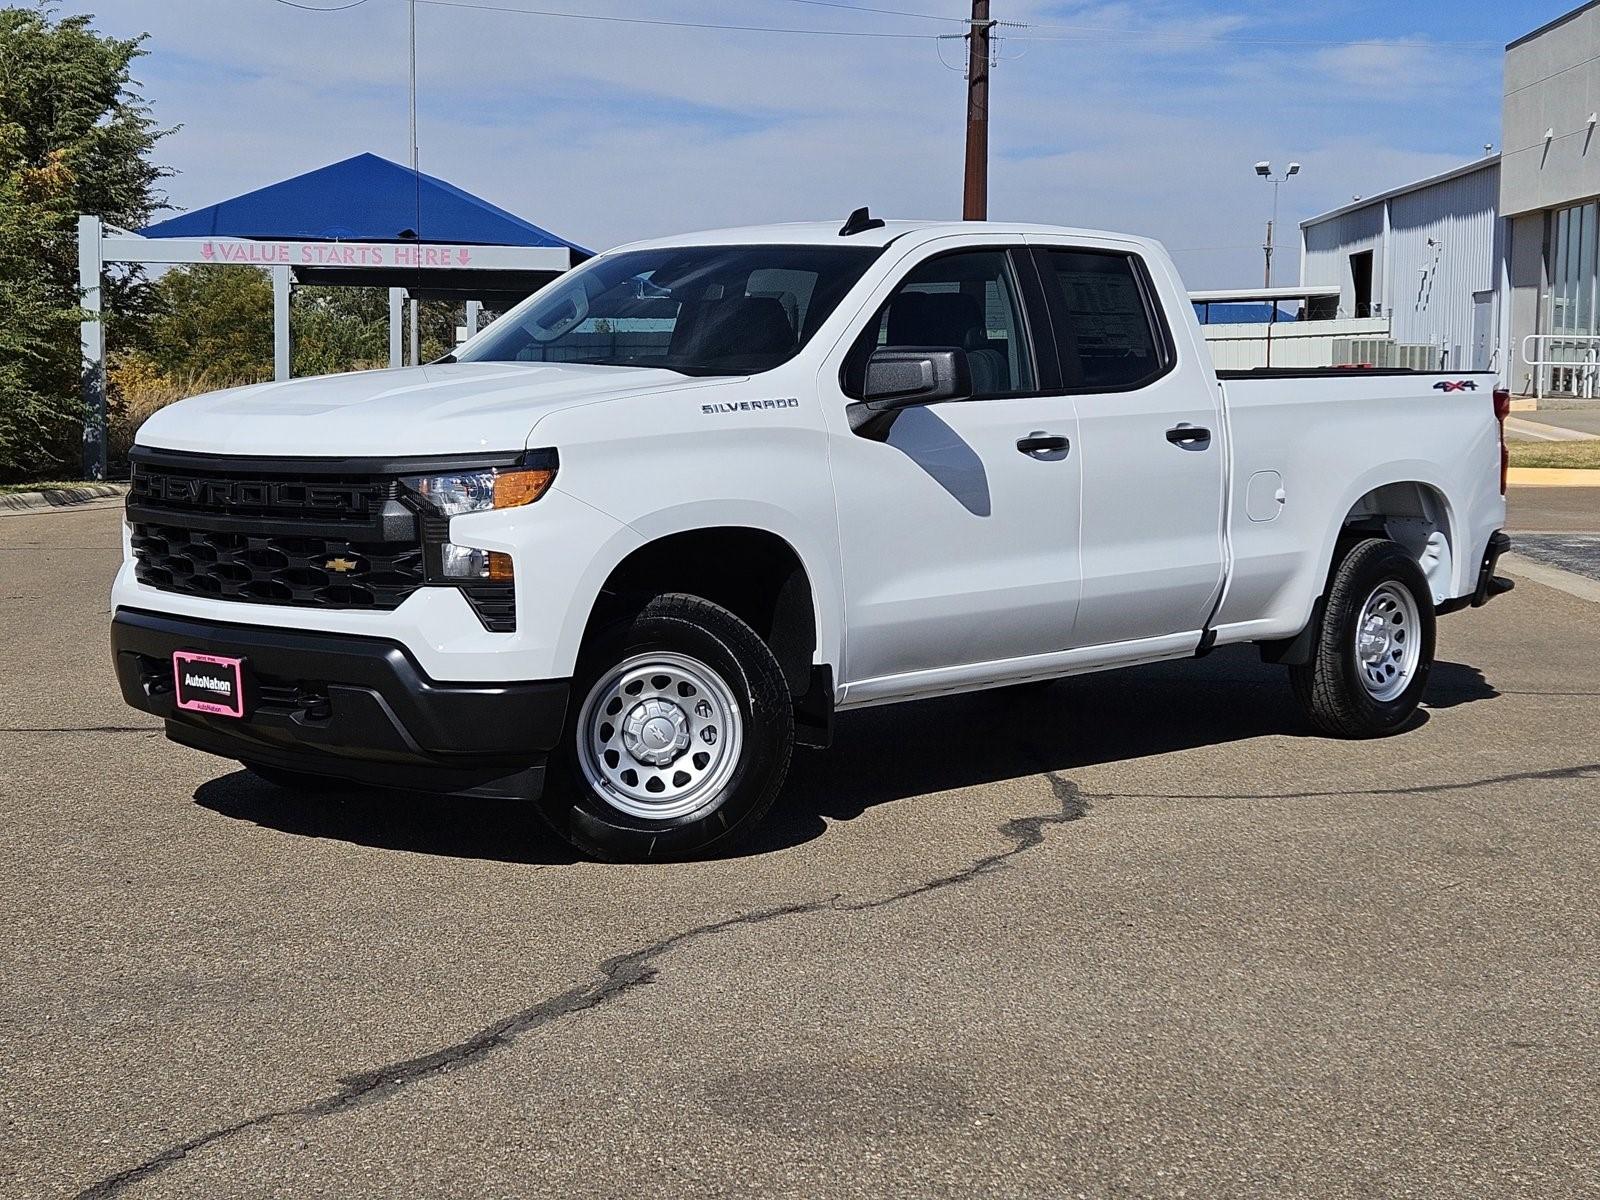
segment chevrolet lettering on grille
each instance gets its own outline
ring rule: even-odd
[[[185,506],[230,509],[236,508],[306,510],[319,510],[361,515],[369,513],[372,496],[370,488],[286,481],[279,482],[267,481],[194,478],[141,472],[137,477],[136,494],[152,501]]]

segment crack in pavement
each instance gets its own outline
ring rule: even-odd
[[[1516,772],[1464,781],[1386,788],[1369,788],[1349,787],[1328,791],[1208,794],[1198,793],[1086,793],[1089,799],[1252,800],[1284,800],[1333,798],[1349,796],[1407,796],[1439,794],[1510,783],[1558,780],[1574,780],[1600,777],[1600,762],[1544,770]]]
[[[175,1144],[139,1164],[98,1181],[78,1193],[78,1200],[106,1200],[182,1161],[188,1155],[253,1128],[289,1120],[308,1122],[360,1105],[378,1102],[425,1078],[468,1067],[534,1029],[561,1018],[609,1004],[631,990],[656,981],[658,960],[687,944],[738,928],[819,912],[860,912],[880,909],[988,875],[1044,841],[1047,826],[1079,820],[1089,812],[1088,797],[1057,771],[1043,771],[1060,811],[1011,819],[997,828],[1012,844],[957,871],[874,900],[840,903],[841,895],[761,909],[683,930],[642,948],[602,961],[598,981],[572,987],[487,1026],[467,1039],[423,1055],[341,1078],[338,1091],[298,1106],[262,1113]]]
[[[301,1105],[263,1113],[177,1143],[136,1166],[107,1177],[78,1193],[78,1200],[104,1200],[182,1161],[190,1154],[251,1129],[281,1121],[312,1121],[360,1105],[378,1102],[427,1077],[469,1067],[523,1035],[552,1021],[611,1003],[633,989],[656,981],[658,961],[676,949],[736,928],[821,912],[872,912],[990,875],[1044,841],[1048,827],[1081,819],[1089,813],[1091,800],[1136,799],[1207,800],[1281,800],[1368,796],[1439,794],[1510,783],[1600,778],[1599,762],[1543,770],[1514,772],[1465,781],[1395,788],[1244,794],[1144,794],[1123,792],[1087,793],[1057,770],[1041,771],[1059,807],[1057,811],[1010,819],[997,829],[1011,844],[956,871],[879,898],[844,902],[841,895],[761,909],[680,931],[649,945],[601,962],[599,980],[570,988],[492,1024],[464,1040],[420,1056],[341,1078],[338,1091]]]

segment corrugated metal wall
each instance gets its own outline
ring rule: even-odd
[[[1350,315],[1355,301],[1348,256],[1366,249],[1374,250],[1373,298],[1390,318],[1392,335],[1397,342],[1443,346],[1447,367],[1469,369],[1473,362],[1475,293],[1496,292],[1500,249],[1498,212],[1499,164],[1493,161],[1481,169],[1336,216],[1305,229],[1304,283],[1338,283],[1341,287],[1340,315]],[[1388,237],[1383,236],[1385,205],[1388,209]]]
[[[1417,192],[1394,197],[1390,202],[1389,260],[1386,276],[1386,303],[1396,341],[1443,345],[1449,353],[1448,366],[1466,368],[1471,366],[1475,293],[1493,291],[1496,286],[1496,248],[1499,170],[1496,165]]]
[[[1388,338],[1388,321],[1382,317],[1356,320],[1325,320],[1282,323],[1270,326],[1260,323],[1206,325],[1201,327],[1215,366],[1218,370],[1249,369],[1269,365],[1267,338],[1271,336],[1270,365],[1277,367],[1327,367],[1341,362],[1334,354],[1336,340],[1359,338]]]
[[[1354,318],[1354,291],[1349,262],[1350,255],[1366,250],[1374,251],[1374,299],[1380,299],[1382,250],[1383,202],[1345,213],[1304,229],[1306,247],[1301,284],[1340,285],[1341,291],[1338,313],[1340,317]]]

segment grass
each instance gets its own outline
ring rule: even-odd
[[[1510,465],[1515,467],[1578,469],[1600,469],[1600,439],[1580,441],[1549,442],[1519,441],[1509,443]]]

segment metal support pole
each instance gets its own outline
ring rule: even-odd
[[[468,337],[470,338],[478,333],[482,306],[480,301],[468,300],[465,307],[465,323]]]
[[[401,367],[403,356],[403,340],[405,289],[392,287],[389,290],[389,367],[392,369]]]
[[[80,328],[81,365],[80,392],[84,407],[83,452],[82,468],[85,479],[104,480],[107,468],[105,356],[104,326],[101,320],[102,294],[102,224],[97,216],[79,216],[78,241],[80,305],[84,313]]]
[[[419,301],[413,297],[409,303],[409,328],[410,332],[409,365],[414,367],[420,365],[421,358],[420,351],[419,322]]]
[[[291,267],[280,264],[271,267],[274,316],[274,380],[279,381],[289,380],[291,373],[290,299],[292,286]]]

